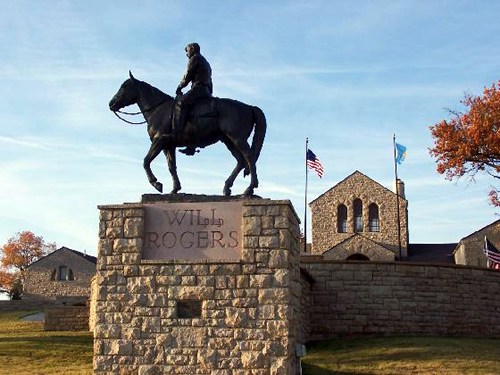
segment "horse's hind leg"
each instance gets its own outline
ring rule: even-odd
[[[147,174],[148,180],[153,187],[161,193],[163,189],[163,187],[161,183],[157,181],[157,179],[151,169],[151,163],[158,155],[162,150],[164,146],[165,142],[164,137],[156,137],[152,139],[152,143],[148,152],[143,161],[143,166]]]
[[[175,147],[171,147],[171,148],[166,149],[165,148],[164,153],[166,156],[168,164],[168,168],[173,180],[173,188],[171,192],[171,194],[176,194],[181,188],[180,180],[179,180],[177,172],[176,161]]]
[[[255,163],[253,153],[251,149],[246,140],[236,139],[234,141],[234,145],[244,158],[245,164],[243,167],[248,167],[249,172],[251,179],[250,184],[244,192],[243,195],[250,196],[254,194],[254,188],[258,187],[258,181]]]
[[[224,196],[231,196],[231,188],[236,178],[242,169],[245,168],[245,160],[243,156],[236,147],[231,141],[225,141],[224,143],[228,149],[235,158],[237,160],[237,164],[226,181],[224,187],[223,192]]]

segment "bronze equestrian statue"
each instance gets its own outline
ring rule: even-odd
[[[176,147],[185,147],[189,150],[198,147],[202,148],[220,142],[224,143],[237,162],[235,167],[225,182],[223,194],[228,197],[231,193],[231,188],[238,174],[244,169],[244,176],[250,175],[250,183],[243,194],[248,197],[254,194],[254,189],[258,187],[256,164],[263,146],[267,125],[265,116],[261,109],[235,100],[223,98],[205,98],[196,103],[187,115],[185,126],[179,129],[177,134],[172,133],[171,119],[175,104],[175,99],[156,88],[145,82],[138,80],[129,72],[129,78],[121,86],[109,103],[109,107],[115,114],[128,105],[137,104],[147,123],[147,130],[152,143],[143,163],[149,181],[158,191],[162,193],[163,187],[151,170],[151,163],[162,151],[166,156],[169,170],[173,180],[173,188],[170,194],[175,194],[182,188],[177,174],[176,159]],[[191,77],[187,76],[180,84],[184,84]],[[253,132],[251,146],[247,141]]]

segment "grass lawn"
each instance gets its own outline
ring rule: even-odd
[[[303,360],[304,375],[365,374],[500,374],[500,339],[437,338],[419,337],[394,337],[392,338],[367,338],[334,340],[315,343],[307,347],[308,353]],[[0,313],[0,374],[18,375],[29,374],[57,374],[88,375],[92,373],[92,349],[93,341],[91,332],[43,332],[43,322],[26,322],[19,319],[30,312],[20,312]]]
[[[92,351],[93,339],[91,332],[76,332],[66,331],[44,332],[42,322],[26,322],[18,319],[31,312],[0,312],[0,374],[20,375],[25,374],[58,374],[87,375],[92,373]]]
[[[416,337],[393,337],[391,338],[369,338],[334,340],[314,343],[307,347],[308,354],[303,361],[303,375],[363,374],[500,374],[500,339],[442,338]]]

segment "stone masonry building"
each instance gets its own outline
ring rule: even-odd
[[[56,300],[61,302],[86,303],[90,294],[90,282],[96,271],[96,257],[91,256],[62,246],[61,248],[34,262],[27,267],[25,271],[25,281],[23,299],[27,301],[34,300],[43,300],[47,301]]]
[[[399,242],[401,242],[401,258],[406,258],[408,254],[408,203],[405,198],[403,182],[398,181],[399,196],[385,187],[358,171],[355,172],[343,180],[310,203],[312,215],[312,254],[323,255],[324,259],[337,260],[364,260],[393,261],[399,257]],[[398,240],[398,218],[400,223],[400,236]],[[399,216],[397,208],[399,204]]]
[[[453,253],[456,264],[483,267],[487,267],[487,259],[483,251],[485,238],[486,237],[490,244],[498,249],[500,248],[500,219],[492,223],[461,239]]]

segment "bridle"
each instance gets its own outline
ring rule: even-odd
[[[148,121],[146,120],[145,120],[141,122],[133,122],[125,119],[121,117],[118,113],[125,115],[131,115],[133,116],[150,112],[155,109],[159,106],[167,101],[169,99],[165,99],[156,104],[149,108],[143,111],[135,112],[127,112],[119,110],[113,112],[117,118],[118,117],[121,120],[129,124],[136,125],[140,125],[144,124]]]

